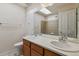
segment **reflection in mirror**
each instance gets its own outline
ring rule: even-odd
[[[56,35],[58,35],[58,15],[52,15],[47,17],[46,16],[46,20],[41,21],[41,32],[45,34]]]
[[[77,34],[76,36],[77,32],[77,27],[76,29],[77,25],[77,17],[76,12],[77,14],[77,9],[76,8],[74,9],[68,10],[63,12],[59,12],[59,34],[61,35],[63,33],[69,37],[73,37],[76,38]],[[61,34],[61,32],[62,32],[62,33]]]
[[[46,20],[41,21],[41,32],[45,34],[56,35],[61,35],[63,32],[63,34],[69,36],[67,37],[72,37],[76,38],[77,36],[77,16],[76,12],[77,14],[77,9],[70,9],[72,10],[62,11],[64,12],[59,12],[59,13],[55,15],[51,15],[47,17],[46,16]]]
[[[78,9],[79,4],[77,3],[71,3],[73,4],[69,3],[70,4],[66,3],[62,3],[58,4],[57,3],[53,4],[53,6],[44,7],[47,9],[51,12],[51,14],[47,14],[40,12],[38,12],[39,14],[44,16],[45,19],[40,21],[42,22],[40,23],[41,27],[41,33],[51,35],[55,35],[60,36],[64,34],[65,35],[68,37],[77,38],[79,38],[79,30],[78,32],[79,26],[79,22],[78,24],[79,20],[78,22],[79,16],[78,17],[79,13],[79,7]]]
[[[76,12],[77,14],[77,9],[75,8],[76,9],[66,10],[68,11],[59,12],[58,14],[52,15],[46,17],[45,16],[46,20],[41,21],[41,32],[45,34],[54,35],[62,35],[63,34],[68,36],[69,37],[77,38],[77,16]]]

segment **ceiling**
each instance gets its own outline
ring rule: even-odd
[[[79,6],[79,4],[77,3],[56,3],[53,5],[46,8],[52,12],[52,14],[57,14],[59,12],[71,9],[76,8],[78,8]]]
[[[45,9],[46,8],[53,13],[49,14],[47,14],[41,13],[39,10],[37,13],[44,16],[48,16],[52,14],[53,15],[58,13],[59,12],[70,9],[79,7],[79,4],[77,3],[53,3],[52,5],[48,6],[47,5],[49,4],[44,4],[46,5]],[[19,3],[18,5],[22,7],[26,7],[24,8],[31,6],[29,5],[33,5],[30,3]],[[41,3],[40,4],[41,6]],[[43,4],[43,3],[42,2],[42,4]]]
[[[48,10],[52,12],[52,14],[49,14],[47,15],[40,12],[37,12],[40,14],[44,16],[54,15],[58,13],[59,12],[67,10],[74,8],[78,8],[79,6],[79,4],[77,3],[54,3],[53,5],[45,7],[48,9]]]
[[[39,11],[38,12],[39,14],[44,16],[48,16],[52,14],[57,14],[58,12],[58,7],[63,6],[65,4],[63,3],[54,3],[53,5],[49,6],[46,7],[46,8],[53,13],[49,14],[44,14]]]

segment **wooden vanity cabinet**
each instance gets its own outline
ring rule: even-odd
[[[26,56],[59,56],[59,54],[53,53],[55,52],[49,51],[49,50],[39,46],[39,45],[32,43],[24,39],[23,40],[23,55]]]

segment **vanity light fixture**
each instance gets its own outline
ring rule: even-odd
[[[43,8],[39,11],[42,12],[44,14],[51,14],[51,13],[47,8]]]

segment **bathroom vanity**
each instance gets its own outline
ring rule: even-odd
[[[26,56],[58,56],[60,55],[56,53],[45,48],[40,46],[37,44],[31,42],[25,39],[23,39],[23,55]]]
[[[79,41],[78,43],[79,39],[78,41],[75,41],[77,39],[72,38],[67,38],[70,39],[64,42],[59,41],[58,43],[58,40],[59,36],[51,35],[47,35],[43,34],[41,35],[36,35],[38,36],[32,35],[30,35],[23,37],[23,55],[26,56],[79,56]],[[72,40],[74,39],[74,41]],[[70,41],[69,42],[69,40],[70,40]],[[54,43],[51,43],[52,42]]]

